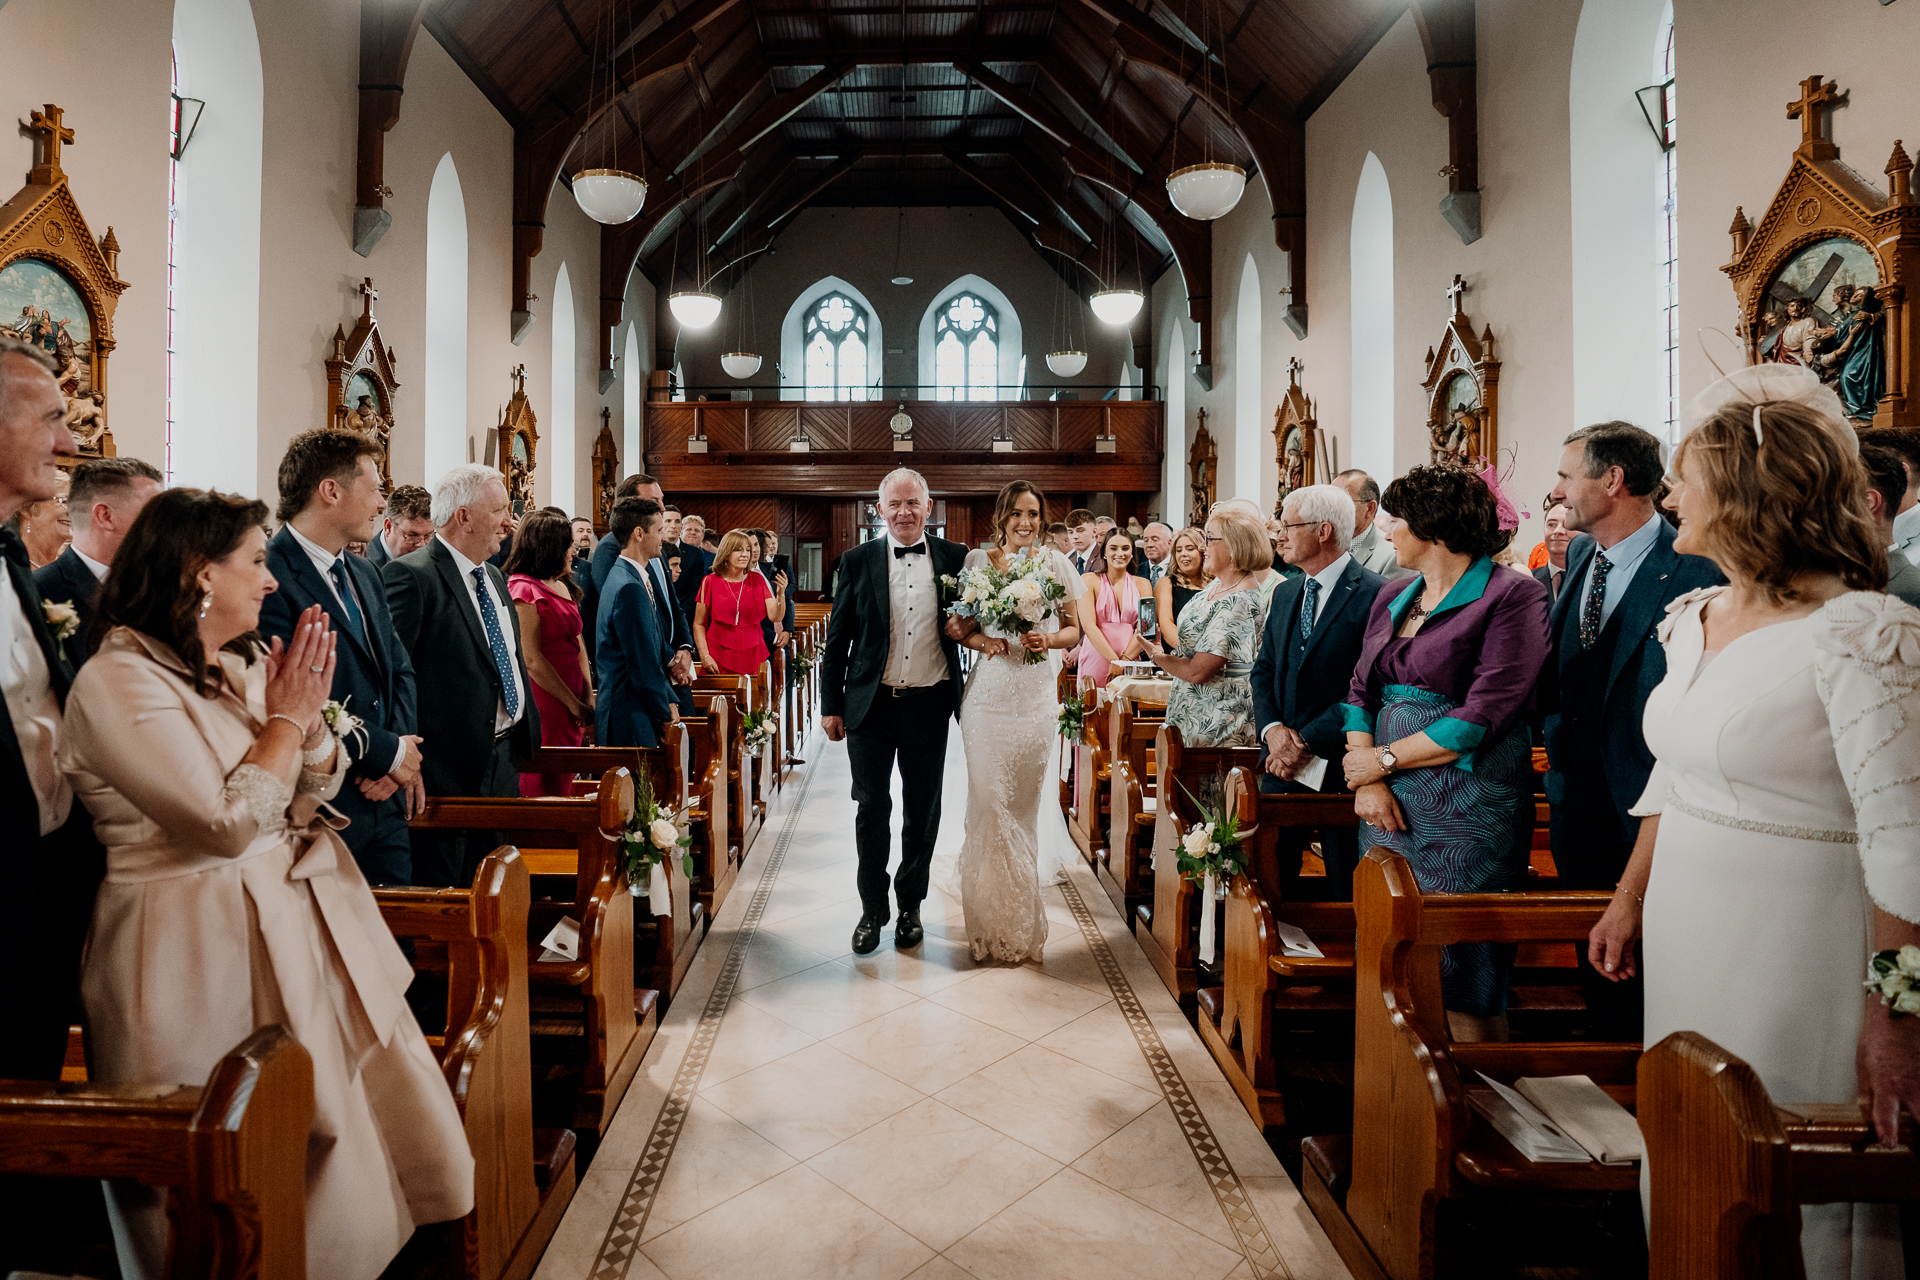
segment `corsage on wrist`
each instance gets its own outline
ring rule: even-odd
[[[1865,986],[1879,993],[1882,1004],[1891,1006],[1890,1016],[1920,1013],[1920,946],[1908,944],[1900,948],[1879,951],[1871,958]]]
[[[343,750],[356,735],[364,739],[363,721],[348,710],[345,702],[330,700],[321,708],[321,718],[326,731],[318,745],[305,753],[304,762],[310,766],[316,766],[329,759],[337,743]]]

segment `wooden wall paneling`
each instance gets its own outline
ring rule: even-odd
[[[1159,451],[1163,406],[1156,402],[1131,402],[1115,402],[1106,406],[1111,430],[1117,441],[1117,451],[1125,455]]]
[[[772,528],[778,520],[778,499],[772,496],[724,495],[704,500],[704,508],[700,513],[706,518],[709,529],[718,529],[723,532],[745,528]]]
[[[686,440],[695,434],[697,408],[694,404],[647,402],[644,414],[644,443],[643,452],[672,455],[683,454]]]
[[[848,441],[845,447],[854,450],[890,450],[893,435],[888,422],[896,410],[894,404],[870,403],[850,403],[842,419],[848,423]]]
[[[747,410],[747,428],[748,446],[750,450],[786,452],[798,421],[799,413],[796,405],[773,403],[751,403]]]
[[[1059,402],[1055,405],[1058,415],[1058,448],[1064,451],[1093,451],[1095,439],[1103,422],[1103,406],[1095,403]]]
[[[832,503],[826,499],[810,498],[794,498],[786,503],[787,517],[792,523],[781,530],[798,538],[819,539],[830,536],[832,529]]]
[[[849,448],[846,406],[837,405],[828,406],[806,405],[797,411],[815,451],[845,450]]]
[[[1056,415],[1048,408],[1016,404],[1007,407],[1006,418],[1016,451],[1049,451],[1058,448],[1055,438]]]
[[[977,539],[972,502],[966,499],[948,498],[946,502],[947,519],[945,536],[949,540],[971,547]]]
[[[830,567],[856,543],[858,538],[858,500],[843,499],[834,501],[831,505],[831,529],[827,550],[827,563]]]
[[[1064,523],[1065,517],[1074,507],[1073,495],[1063,493],[1047,492],[1045,506],[1047,523]]]
[[[951,419],[951,438],[944,447],[953,449],[990,451],[995,433],[1004,419],[1004,411],[998,406],[955,405]]]
[[[697,406],[701,423],[708,441],[710,453],[738,452],[747,449],[746,430],[746,404],[731,402],[700,402]]]

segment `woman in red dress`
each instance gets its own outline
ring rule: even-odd
[[[593,723],[594,695],[590,683],[578,600],[583,592],[571,579],[569,564],[573,540],[571,525],[564,516],[543,510],[526,516],[516,533],[505,567],[519,620],[523,652],[541,725],[543,747],[580,746],[584,727]],[[570,772],[549,773],[521,773],[522,797],[571,795]]]
[[[785,618],[784,579],[777,590],[755,567],[760,549],[757,540],[744,531],[734,530],[724,536],[716,553],[711,573],[702,580],[697,595],[693,631],[703,669],[713,674],[726,673],[752,675],[769,657],[763,623]]]

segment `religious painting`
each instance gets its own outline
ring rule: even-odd
[[[1889,189],[1883,193],[1840,159],[1829,112],[1846,95],[1819,75],[1801,81],[1799,98],[1787,104],[1787,116],[1801,121],[1803,134],[1788,171],[1756,227],[1739,208],[1730,227],[1733,259],[1723,267],[1734,287],[1740,315],[1739,330],[1749,362],[1787,362],[1810,368],[1837,393],[1855,426],[1920,426],[1920,406],[1912,390],[1913,362],[1920,357],[1920,336],[1905,315],[1907,290],[1900,284],[1920,271],[1920,208],[1912,197],[1912,162],[1897,140],[1883,169]]]
[[[1300,386],[1299,375],[1304,366],[1297,357],[1289,360],[1289,386],[1276,409],[1274,431],[1278,479],[1275,514],[1279,515],[1289,494],[1295,490],[1315,482],[1318,451],[1318,431],[1314,406]]]
[[[114,456],[117,451],[108,425],[107,363],[114,346],[112,320],[119,296],[129,285],[117,276],[119,246],[112,228],[95,240],[59,166],[62,146],[74,142],[74,130],[65,126],[63,110],[53,103],[31,113],[26,129],[35,136],[35,162],[22,189],[0,207],[0,331],[42,348],[55,360],[68,424],[80,452],[60,460],[68,468],[89,456]]]
[[[1197,412],[1198,426],[1189,452],[1190,522],[1203,525],[1215,501],[1218,461],[1217,446],[1206,426],[1207,410],[1201,407]]]
[[[1494,338],[1490,324],[1477,335],[1459,300],[1468,288],[1459,275],[1447,292],[1453,309],[1438,344],[1427,352],[1422,388],[1427,400],[1431,463],[1463,466],[1477,471],[1497,455],[1497,387],[1500,364],[1494,353]]]
[[[601,412],[602,424],[591,455],[593,505],[592,518],[596,534],[604,534],[609,526],[612,505],[619,474],[618,450],[610,425],[611,410],[603,406]]]
[[[503,409],[495,430],[500,443],[498,464],[506,483],[514,515],[521,515],[536,508],[534,480],[537,469],[537,418],[525,393],[525,368],[521,365],[515,367],[510,374],[514,389],[511,399]]]
[[[378,466],[383,493],[392,493],[391,446],[395,423],[394,400],[399,384],[393,375],[394,353],[384,342],[371,307],[378,294],[369,277],[356,290],[363,296],[363,312],[351,334],[337,324],[330,357],[326,360],[329,426],[354,431],[374,441],[380,448]]]

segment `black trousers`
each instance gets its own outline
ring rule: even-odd
[[[926,689],[903,690],[897,697],[883,685],[859,726],[847,733],[853,799],[856,803],[855,837],[858,856],[858,885],[865,912],[887,918],[889,883],[901,910],[917,909],[927,892],[930,864],[941,821],[941,796],[952,695],[945,683]],[[901,859],[897,873],[889,877],[892,808],[891,780],[897,766],[901,781],[902,799]]]
[[[413,884],[425,887],[470,887],[479,862],[500,843],[497,830],[475,830],[471,831],[412,831],[411,838]],[[475,790],[449,794],[511,798],[519,798],[519,772],[511,760],[509,740],[504,737],[495,741]]]
[[[1614,890],[1630,858],[1637,830],[1624,830],[1610,802],[1602,806],[1582,803],[1575,796],[1552,807],[1550,829],[1551,846],[1561,888],[1577,890]],[[1643,988],[1636,942],[1636,976],[1614,983],[1592,969],[1585,944],[1576,946],[1577,960],[1592,1033],[1604,1040],[1637,1041],[1644,1037]]]
[[[80,1017],[79,984],[81,958],[90,925],[93,902],[105,870],[105,850],[94,837],[90,815],[77,799],[66,823],[43,836],[37,834],[37,812],[14,816],[17,821],[34,824],[35,834],[11,833],[6,840],[7,905],[0,913],[15,956],[13,973],[0,989],[0,1079],[59,1080],[64,1061],[70,1026]]]
[[[1359,856],[1359,832],[1357,827],[1330,827],[1319,831],[1326,878],[1317,884],[1300,876],[1306,848],[1305,832],[1301,833],[1298,849],[1292,852],[1282,851],[1280,872],[1283,892],[1291,899],[1338,902],[1351,902],[1352,882]],[[1267,794],[1322,794],[1296,781],[1276,777],[1263,771],[1260,777],[1260,792]],[[1336,761],[1328,763],[1330,771],[1338,765]],[[1345,795],[1344,791],[1335,791],[1332,795]]]
[[[377,804],[368,800],[359,790],[356,780],[350,776],[343,782],[340,793],[331,804],[351,821],[342,836],[369,885],[375,887],[414,885],[412,865],[412,838],[407,825],[404,792],[400,792]]]

